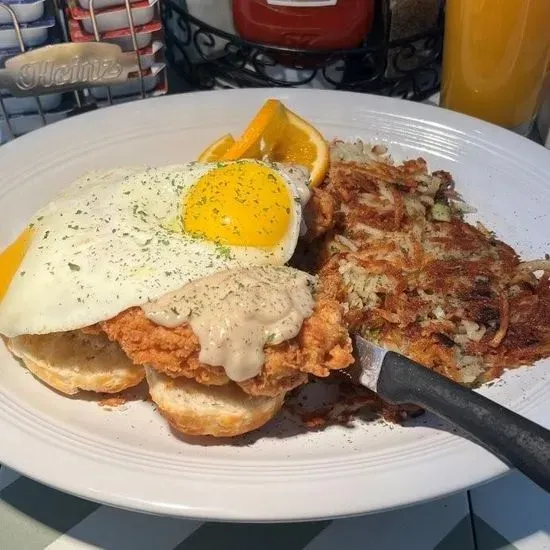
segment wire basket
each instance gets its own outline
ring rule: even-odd
[[[86,55],[85,47],[92,42],[80,42],[82,48],[69,60],[62,56],[60,60],[58,47],[72,43],[69,31],[67,4],[66,0],[55,0],[47,4],[47,14],[52,23],[48,28],[46,37],[42,43],[32,46],[26,45],[23,36],[26,23],[19,21],[13,7],[4,0],[0,0],[0,14],[9,20],[17,41],[17,46],[0,51],[0,68],[4,70],[6,63],[20,55],[28,53],[43,54],[40,58],[40,71],[47,71],[30,86],[22,86],[26,93],[13,95],[8,89],[0,90],[0,143],[10,140],[42,126],[100,107],[166,93],[166,73],[162,47],[148,55],[154,58],[147,72],[142,64],[137,39],[138,28],[134,22],[130,0],[121,0],[120,9],[124,9],[128,22],[129,38],[131,42],[130,52],[134,52],[135,66],[131,79],[127,74],[127,80],[114,82],[108,78],[95,84],[91,81],[83,87],[75,81],[69,86],[59,80],[72,74],[92,76],[94,63],[105,63],[110,58],[90,59],[90,49]],[[96,0],[89,0],[89,12],[93,30],[93,43],[103,43],[97,20],[98,11],[95,7]],[[48,69],[53,73],[56,69],[58,82],[50,81],[40,94],[32,92],[39,79],[48,80]],[[87,68],[71,74],[69,65],[74,59],[83,58]],[[161,84],[153,89],[146,89],[146,83],[153,81],[154,76]],[[119,62],[117,57],[109,61]],[[157,17],[158,28],[162,27]]]
[[[387,8],[388,0],[378,2],[373,29],[360,47],[343,50],[308,50],[280,47],[251,42],[211,26],[191,15],[175,0],[163,0],[163,15],[166,37],[166,57],[173,70],[179,75],[190,90],[244,87],[305,87],[337,89],[394,96],[421,101],[436,92],[440,84],[440,66],[443,30],[441,8],[435,27],[427,32],[399,40],[390,40],[390,17],[381,18],[380,14]]]

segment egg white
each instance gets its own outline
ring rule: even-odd
[[[40,334],[78,329],[111,318],[127,308],[141,305],[179,288],[189,282],[223,270],[250,265],[282,265],[289,260],[295,248],[300,229],[301,213],[307,174],[299,170],[278,169],[293,197],[289,228],[281,243],[272,248],[221,246],[213,242],[193,237],[182,231],[181,210],[184,198],[197,180],[209,170],[215,169],[215,164],[189,163],[158,168],[126,168],[90,173],[81,178],[38,213],[33,220],[34,234],[31,244],[0,305],[0,334],[11,337],[23,334]]]

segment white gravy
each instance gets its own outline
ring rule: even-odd
[[[199,340],[201,348],[199,358],[201,362],[215,366],[223,366],[229,378],[238,382],[254,377],[260,372],[265,360],[263,348],[265,344],[277,344],[294,337],[299,333],[304,319],[312,314],[314,306],[312,290],[315,279],[306,273],[285,266],[264,266],[224,271],[190,283],[179,289],[141,307],[146,317],[157,324],[168,327],[175,327],[188,322]]]

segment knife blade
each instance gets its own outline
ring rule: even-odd
[[[356,361],[347,374],[352,381],[366,387],[375,392],[383,399],[393,404],[414,404],[422,407],[453,424],[470,435],[473,439],[507,464],[519,470],[545,490],[550,493],[550,430],[541,426],[474,391],[411,360],[402,355],[375,345],[358,335],[353,335]]]

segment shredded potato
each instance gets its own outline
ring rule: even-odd
[[[356,331],[386,347],[400,352],[461,383],[476,386],[501,375],[504,369],[532,363],[550,355],[550,259],[521,262],[515,251],[482,225],[469,225],[462,217],[469,211],[456,191],[450,174],[441,171],[429,174],[424,159],[409,160],[398,165],[385,152],[379,156],[371,144],[338,142],[333,145],[330,172],[321,189],[333,197],[335,216],[333,229],[313,242],[318,260],[315,269],[327,293],[346,302],[346,321],[351,331]]]

